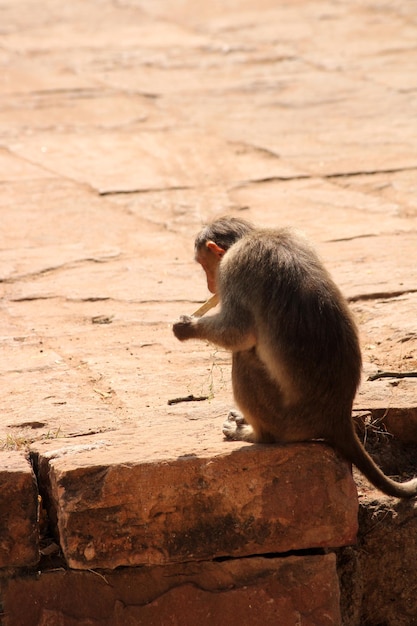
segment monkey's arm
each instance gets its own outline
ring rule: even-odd
[[[215,315],[197,319],[190,316],[182,316],[178,322],[173,325],[173,331],[176,337],[181,341],[194,338],[208,341],[233,352],[248,350],[255,346],[256,342],[256,336],[253,323],[249,314],[237,311],[233,314],[225,314],[224,308],[219,313]],[[232,321],[235,318],[236,322]]]

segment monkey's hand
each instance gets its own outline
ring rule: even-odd
[[[180,320],[173,325],[173,331],[176,338],[182,341],[195,337],[195,333],[194,330],[197,323],[197,320],[191,316],[185,315],[180,317]]]

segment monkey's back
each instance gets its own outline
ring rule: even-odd
[[[240,303],[242,319],[250,319],[257,338],[257,352],[270,370],[275,363],[278,371],[285,370],[296,387],[315,401],[337,399],[342,403],[351,403],[359,383],[361,372],[361,357],[356,327],[346,302],[315,252],[307,241],[289,229],[276,230],[259,230],[247,235],[231,247],[220,265],[219,280],[220,297],[222,301]]]

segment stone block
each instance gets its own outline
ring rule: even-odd
[[[169,624],[176,626],[210,626],[214,624],[262,626],[340,626],[339,591],[334,554],[275,558],[254,557],[220,562],[205,562],[123,569],[109,572],[53,571],[8,581],[4,594],[5,626],[36,626],[94,624],[102,626],[165,626]]]
[[[339,570],[341,585],[343,624],[347,626],[356,626],[360,623],[372,626],[417,626],[417,581],[416,570],[417,548],[417,504],[415,500],[400,500],[386,496],[374,491],[370,491],[360,497],[358,545],[341,551],[339,558]]]
[[[162,434],[151,428],[135,434],[112,433],[105,439],[91,437],[87,443],[75,447],[73,441],[39,444],[37,450],[40,483],[46,487],[50,516],[54,521],[61,547],[70,568],[84,569],[181,562],[227,556],[234,557],[324,547],[336,547],[354,543],[357,530],[357,494],[349,466],[328,447],[318,443],[291,445],[254,445],[224,442],[203,437],[187,442],[186,437],[165,441]]]
[[[24,454],[16,451],[0,451],[0,567],[11,568],[28,566],[36,564],[39,558],[39,539],[37,518],[38,512],[38,494],[36,482],[32,468]]]

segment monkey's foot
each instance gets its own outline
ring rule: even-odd
[[[228,415],[226,420],[223,424],[222,430],[224,435],[227,440],[253,442],[253,428],[246,422],[244,417],[237,411],[231,410]]]

